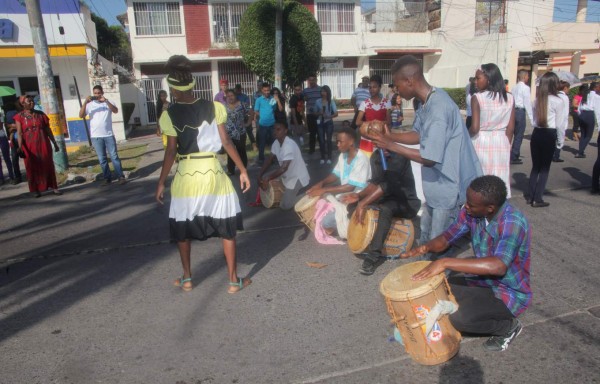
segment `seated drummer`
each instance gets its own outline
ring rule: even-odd
[[[338,160],[331,174],[316,184],[307,191],[307,194],[312,197],[321,197],[325,194],[329,193],[335,195],[352,192],[359,192],[367,186],[367,181],[371,176],[371,168],[369,162],[369,158],[361,151],[357,149],[355,132],[349,127],[343,127],[338,133],[336,138],[337,142],[337,146],[340,153]],[[335,209],[324,216],[321,221],[321,225],[325,232],[331,235],[336,231]]]
[[[506,201],[507,191],[505,183],[498,176],[486,175],[473,180],[467,190],[467,202],[454,223],[441,235],[400,256],[406,258],[430,252],[442,252],[464,235],[470,234],[475,258],[445,258],[435,261],[413,276],[413,280],[422,280],[449,270],[462,273],[464,277],[450,277],[451,289],[459,306],[459,310],[450,316],[451,323],[458,331],[466,333],[491,336],[483,345],[487,351],[504,351],[523,329],[521,323],[516,317],[526,310],[531,302],[532,295],[530,287],[530,248],[531,236],[528,221],[521,212]]]
[[[420,209],[421,203],[417,196],[413,174],[410,160],[393,152],[384,151],[387,167],[385,171],[382,160],[381,149],[377,149],[370,158],[372,176],[367,187],[358,193],[347,194],[343,197],[343,201],[349,204],[356,203],[356,214],[359,221],[363,222],[366,209],[370,206],[379,209],[379,215],[376,230],[364,256],[364,260],[359,272],[365,275],[372,275],[378,266],[385,260],[382,253],[385,240],[389,231],[394,217],[400,218],[411,219],[415,217]]]
[[[266,190],[269,185],[269,181],[280,178],[285,188],[285,191],[281,199],[279,207],[284,210],[288,210],[292,208],[299,199],[298,193],[301,188],[307,186],[310,180],[309,174],[302,156],[300,149],[293,139],[287,136],[288,130],[287,125],[278,121],[274,126],[274,135],[276,139],[271,148],[271,154],[267,159],[262,167],[258,177],[258,182],[261,189]],[[273,162],[275,158],[278,162],[280,167],[267,175],[265,173]]]

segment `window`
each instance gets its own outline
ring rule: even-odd
[[[327,69],[321,73],[320,84],[327,85],[329,86],[332,92],[332,97],[337,100],[342,99],[351,99],[355,86],[355,70],[345,69]]]
[[[136,31],[137,36],[164,35],[174,35],[181,34],[182,30],[179,6],[179,2],[164,2],[160,3],[142,2],[133,2]]]
[[[354,3],[317,3],[317,17],[318,23],[322,32],[354,32]]]
[[[243,13],[247,10],[249,3],[216,3],[212,5],[213,35],[213,41],[217,43],[237,42],[237,34]]]
[[[505,21],[504,17],[505,11],[505,4],[504,0],[489,0],[487,1],[477,0],[476,5],[475,32],[475,36],[484,35],[494,33],[505,32]]]

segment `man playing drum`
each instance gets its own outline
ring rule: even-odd
[[[364,219],[365,211],[368,206],[375,206],[379,211],[377,227],[370,243],[362,265],[359,272],[365,275],[371,275],[384,260],[382,252],[384,246],[384,242],[389,231],[394,217],[409,219],[415,218],[420,208],[421,203],[417,196],[410,160],[400,155],[384,150],[385,160],[385,167],[380,153],[381,149],[377,149],[370,158],[372,176],[367,187],[358,193],[349,194],[344,196],[343,201],[348,204],[356,203],[356,218],[362,223]]]
[[[320,197],[328,193],[337,195],[342,193],[359,192],[367,186],[367,181],[371,176],[371,168],[368,157],[354,145],[356,142],[355,131],[348,127],[344,127],[339,131],[336,138],[337,142],[337,146],[340,153],[338,160],[331,174],[316,184],[307,191],[307,194],[312,197]],[[321,225],[327,234],[333,234],[337,228],[335,216],[335,209],[325,215],[321,221]]]
[[[429,242],[401,255],[402,259],[430,252],[441,252],[465,235],[470,234],[475,258],[444,258],[433,262],[411,278],[415,280],[422,280],[449,270],[466,275],[459,278],[454,276],[449,279],[451,289],[459,306],[459,310],[450,316],[451,324],[461,332],[491,336],[484,344],[484,348],[491,351],[504,351],[523,329],[521,323],[516,317],[526,310],[531,303],[532,295],[530,287],[530,250],[531,236],[528,222],[522,213],[506,201],[507,191],[506,186],[500,177],[488,175],[474,179],[467,190],[467,202],[460,212],[456,221],[443,233]]]
[[[287,136],[288,130],[286,125],[282,123],[275,123],[274,128],[275,141],[271,148],[271,154],[267,159],[262,167],[258,177],[259,186],[264,190],[268,189],[269,181],[280,178],[285,188],[279,207],[284,210],[288,210],[294,207],[299,198],[298,193],[301,188],[309,184],[310,178],[299,147],[292,139]],[[276,158],[279,164],[279,168],[264,177],[264,175]]]

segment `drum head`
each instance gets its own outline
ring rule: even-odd
[[[301,212],[309,208],[317,202],[319,198],[318,196],[312,197],[308,195],[305,195],[296,203],[294,208],[296,212]]]
[[[378,211],[371,209],[366,209],[364,220],[362,224],[357,221],[356,216],[356,210],[353,214],[349,223],[347,236],[348,246],[353,253],[361,253],[367,248],[371,241],[374,233]]]
[[[445,276],[443,273],[432,277],[426,280],[417,281],[410,278],[431,263],[430,261],[417,261],[398,267],[388,274],[382,281],[380,285],[380,292],[386,297],[392,300],[399,301],[405,301],[423,296],[432,291],[443,282]]]
[[[270,208],[273,206],[274,202],[274,191],[273,186],[270,182],[269,185],[266,190],[263,190],[263,189],[259,187],[261,200],[263,204],[266,208]]]
[[[370,136],[369,131],[373,131],[382,132],[384,128],[384,122],[377,120],[374,120],[370,121],[366,121],[361,125],[359,129],[361,136],[365,136],[368,137]]]

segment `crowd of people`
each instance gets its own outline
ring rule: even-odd
[[[259,170],[257,185],[263,190],[276,180],[284,187],[279,207],[290,210],[306,190],[306,196],[318,199],[317,211],[322,213],[315,220],[315,236],[343,238],[353,236],[347,231],[348,219],[362,221],[369,209],[379,212],[377,228],[366,250],[358,256],[364,260],[358,272],[370,276],[383,261],[384,241],[394,218],[414,219],[422,209],[418,246],[401,254],[402,258],[417,257],[433,262],[412,277],[417,280],[448,271],[468,275],[451,281],[460,308],[450,319],[459,331],[491,336],[483,346],[492,351],[504,351],[522,329],[517,317],[530,305],[529,268],[531,235],[526,217],[509,202],[511,148],[515,131],[515,97],[507,91],[498,67],[493,64],[483,65],[475,74],[475,92],[469,87],[471,117],[468,129],[456,104],[444,90],[431,85],[425,80],[420,62],[412,56],[402,56],[391,69],[394,93],[385,97],[381,93],[382,79],[377,75],[364,79],[352,97],[355,115],[335,136],[339,155],[331,174],[312,184],[300,146],[305,126],[309,132],[308,153],[315,152],[318,137],[322,165],[332,162],[333,119],[338,112],[329,87],[317,85],[315,76],[309,77],[306,89],[296,84],[289,102],[290,117],[284,114],[286,99],[280,90],[262,82],[253,107],[247,107],[234,90],[223,89],[224,100],[219,96],[212,102],[195,98],[192,92],[194,81],[189,60],[182,56],[172,56],[168,64],[170,90],[177,101],[162,114],[159,123],[167,139],[164,163],[155,197],[162,204],[168,174],[176,158],[179,163],[171,188],[170,231],[181,255],[183,275],[175,280],[175,285],[191,291],[190,240],[221,237],[229,274],[229,293],[235,293],[250,285],[250,277],[240,278],[236,272],[235,232],[243,227],[239,200],[230,180],[218,165],[216,154],[222,147],[240,173],[240,183],[243,193],[250,188],[243,145],[236,144],[254,121],[257,129]],[[536,157],[532,171],[531,198],[539,206],[545,183],[543,173],[556,148],[556,123],[561,121],[552,98],[558,91],[558,82],[553,74],[543,76],[532,110],[535,126],[532,148]],[[401,100],[416,99],[419,104],[412,129],[400,129],[403,118]],[[451,245],[469,233],[475,258],[456,259]],[[355,127],[383,122],[383,129],[362,131],[360,138]],[[415,181],[411,163],[421,164],[422,180]],[[424,202],[417,195],[416,184],[422,184]],[[270,156],[265,156],[265,147],[272,143]],[[551,147],[546,137],[554,137]]]

